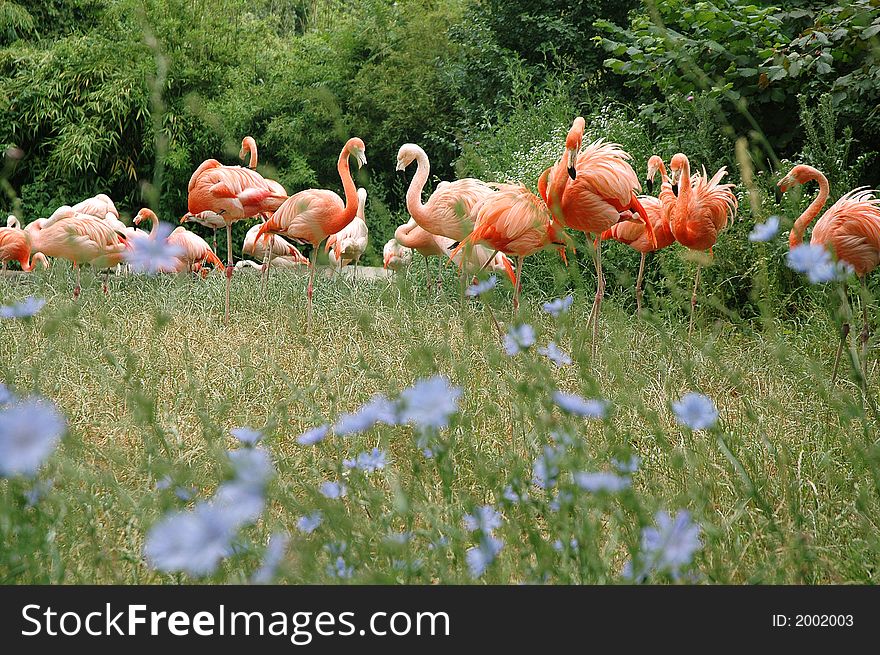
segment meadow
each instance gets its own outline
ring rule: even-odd
[[[79,301],[70,300],[71,272],[61,263],[48,271],[11,279],[0,288],[1,305],[33,295],[49,301],[35,317],[4,321],[0,352],[0,377],[16,395],[41,394],[54,400],[67,419],[67,434],[36,480],[16,477],[0,482],[0,579],[5,583],[151,583],[183,581],[248,582],[261,568],[269,535],[277,535],[270,580],[287,582],[430,583],[626,583],[626,562],[638,558],[658,512],[689,511],[700,542],[675,566],[646,568],[641,580],[722,583],[871,583],[877,581],[880,457],[877,444],[876,367],[871,363],[868,396],[861,393],[855,371],[830,385],[830,366],[838,333],[820,306],[801,317],[800,326],[773,320],[751,327],[701,314],[696,335],[688,339],[687,322],[672,314],[646,312],[641,320],[612,300],[602,314],[598,356],[591,359],[586,318],[592,298],[589,288],[576,288],[571,309],[554,318],[541,307],[550,297],[527,293],[516,323],[533,325],[537,342],[513,356],[506,353],[489,311],[509,330],[510,285],[462,301],[449,271],[443,293],[426,291],[419,267],[388,282],[318,278],[313,331],[305,330],[304,274],[273,274],[263,297],[258,274],[235,276],[231,324],[222,325],[222,275],[206,279],[130,277],[111,278],[112,296],[104,297],[98,282],[87,283]],[[168,513],[195,506],[237,475],[226,451],[245,448],[229,432],[238,426],[259,429],[276,471],[266,485],[263,514],[237,532],[232,547],[207,575],[162,574],[144,556],[145,535]],[[421,432],[411,425],[384,425],[302,446],[297,437],[357,409],[378,392],[393,399],[415,382],[440,373],[462,392],[446,427]],[[677,421],[671,405],[691,390],[710,397],[719,411],[717,425],[694,431]],[[563,411],[551,398],[554,390],[607,401],[607,412],[585,417]],[[632,483],[592,490],[577,483],[578,472],[615,472]],[[467,552],[490,537],[504,545],[476,572]],[[343,462],[376,447],[385,453],[384,467],[347,469]],[[536,350],[552,339],[574,362],[559,367]],[[326,498],[325,482],[343,482],[345,496]],[[485,504],[499,513],[479,514]]]

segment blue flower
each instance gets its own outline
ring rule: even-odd
[[[295,439],[301,445],[305,445],[305,446],[317,444],[325,439],[329,430],[329,426],[325,424],[308,430]]]
[[[608,472],[577,472],[572,475],[574,483],[580,488],[586,491],[594,493],[601,492],[616,493],[628,488],[631,484],[630,478],[625,476],[620,476],[614,473]]]
[[[647,527],[642,530],[640,559],[643,567],[642,575],[652,570],[669,573],[675,578],[679,576],[681,569],[691,563],[695,554],[702,546],[700,537],[701,527],[693,522],[687,510],[679,510],[674,517],[664,511],[657,512],[655,516],[656,527]]]
[[[322,495],[330,499],[337,499],[347,495],[347,488],[344,483],[331,481],[325,481],[320,485],[319,490]]]
[[[226,518],[221,508],[207,503],[201,503],[191,511],[173,512],[165,516],[148,531],[145,541],[144,554],[150,566],[155,569],[166,572],[184,572],[194,576],[202,576],[214,572],[222,559],[231,554],[232,550],[231,542],[236,532],[237,526]]]
[[[502,519],[501,514],[490,505],[483,505],[475,509],[472,514],[465,515],[464,520],[464,524],[467,530],[471,532],[479,531],[486,534],[490,534],[495,529],[501,526]]]
[[[435,542],[429,543],[428,548],[430,550],[435,550],[445,548],[449,545],[449,538],[445,536],[440,536]]]
[[[277,574],[277,570],[280,565],[290,541],[290,536],[286,533],[277,532],[272,534],[269,539],[260,568],[253,575],[250,581],[254,584],[268,584],[272,582]]]
[[[567,429],[558,429],[550,432],[551,440],[558,444],[566,446],[570,446],[574,445],[577,439],[577,436]]]
[[[229,451],[228,455],[237,480],[245,484],[262,489],[274,475],[275,469],[269,452],[262,448],[248,448]]]
[[[546,347],[538,348],[538,353],[546,357],[555,363],[559,367],[571,364],[572,360],[570,356],[559,348],[556,343],[551,341]]]
[[[15,397],[12,393],[4,383],[0,382],[0,405],[4,405],[13,401]]]
[[[155,487],[156,490],[164,490],[170,488],[173,483],[171,476],[166,475],[161,479],[156,482]]]
[[[400,409],[399,418],[402,423],[409,423],[423,430],[432,428],[437,429],[445,428],[449,422],[449,418],[458,411],[458,401],[462,393],[461,387],[452,386],[447,378],[441,375],[436,375],[429,378],[422,379],[403,391],[400,396]]]
[[[553,499],[549,502],[548,506],[551,511],[556,512],[560,511],[563,505],[569,504],[575,499],[572,493],[566,490],[560,490],[562,491],[557,491]]]
[[[608,401],[599,399],[586,399],[576,394],[569,394],[558,391],[554,391],[553,396],[554,403],[567,413],[590,418],[601,419],[606,416],[609,405]]]
[[[476,579],[482,576],[486,570],[494,561],[504,545],[503,541],[490,535],[484,535],[481,539],[479,545],[468,549],[465,554],[466,560],[471,576]]]
[[[497,275],[492,275],[487,280],[470,286],[465,291],[466,296],[474,297],[480,295],[494,288],[497,284]]]
[[[154,274],[174,268],[178,265],[178,259],[184,255],[183,248],[168,241],[168,237],[173,230],[172,226],[164,222],[159,222],[151,235],[135,235],[128,240],[130,247],[122,255],[134,273]]]
[[[611,462],[612,466],[620,473],[632,474],[638,471],[641,461],[639,457],[634,455],[627,461],[618,460],[612,457]]]
[[[19,400],[0,411],[0,476],[9,477],[18,475],[33,476],[53,451],[66,430],[65,419],[53,403],[41,397],[32,396]]]
[[[787,256],[788,267],[796,271],[807,275],[809,281],[813,284],[818,284],[845,278],[852,270],[850,266],[843,262],[834,262],[828,250],[823,246],[815,244],[802,244],[790,250]]]
[[[523,324],[511,327],[504,337],[504,347],[508,356],[513,356],[524,350],[526,350],[535,343],[535,333],[533,327],[528,324]]]
[[[573,301],[573,295],[570,294],[564,298],[559,298],[549,302],[544,303],[542,307],[545,312],[555,317],[558,317],[568,311],[572,305]]]
[[[52,479],[40,480],[34,482],[30,489],[24,492],[27,507],[33,507],[37,505],[42,498],[46,496],[52,488],[54,483]]]
[[[211,506],[222,512],[224,519],[232,527],[236,529],[249,524],[256,522],[264,510],[265,504],[261,489],[250,484],[238,481],[228,481],[218,486],[212,499],[208,501]]]
[[[712,400],[703,394],[689,392],[678,401],[672,403],[672,408],[678,422],[694,431],[709,429],[717,423],[719,414]]]
[[[323,514],[319,511],[315,511],[310,514],[299,518],[296,525],[300,531],[306,534],[310,534],[316,530],[323,522]]]
[[[380,469],[384,469],[386,465],[386,454],[382,451],[375,447],[369,452],[363,452],[357,455],[356,459],[347,459],[343,461],[343,465],[347,468],[351,469],[356,468],[368,473]]]
[[[512,485],[508,485],[504,490],[501,496],[510,503],[515,505],[521,502],[527,502],[529,498],[527,491],[515,489]]]
[[[342,414],[333,427],[334,434],[341,436],[368,430],[378,423],[389,425],[396,425],[398,421],[397,408],[387,397],[381,394],[374,396],[355,413]]]
[[[541,489],[551,488],[555,486],[560,473],[559,462],[565,453],[564,447],[560,446],[549,446],[544,446],[542,454],[538,455],[534,461],[532,482]]]
[[[6,319],[21,318],[26,318],[31,317],[38,313],[45,305],[47,301],[45,299],[29,296],[18,303],[6,306],[0,306],[0,318]]]
[[[326,572],[328,576],[341,579],[350,579],[354,574],[354,568],[346,563],[342,556],[338,556],[335,561],[327,565]]]
[[[772,240],[777,234],[779,230],[780,221],[779,217],[774,215],[769,217],[765,223],[760,223],[756,224],[748,236],[750,242],[766,242]]]
[[[259,431],[251,428],[243,427],[230,429],[230,433],[243,444],[249,446],[253,446],[265,436]]]
[[[552,545],[554,549],[558,552],[562,552],[564,549],[564,545],[561,539],[556,539]],[[579,548],[579,543],[577,539],[573,538],[568,542],[571,550],[575,551]]]
[[[197,488],[193,486],[189,487],[178,486],[175,490],[176,497],[185,502],[192,500],[196,496],[198,492]]]

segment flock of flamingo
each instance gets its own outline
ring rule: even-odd
[[[710,251],[738,208],[732,185],[722,183],[725,167],[713,174],[693,173],[686,154],[674,154],[668,172],[659,155],[648,159],[647,176],[649,190],[658,172],[661,178],[660,196],[643,195],[629,155],[619,145],[598,140],[583,146],[585,120],[578,116],[570,127],[560,159],[537,179],[538,196],[522,183],[488,183],[469,177],[439,184],[424,204],[421,197],[431,169],[425,150],[414,144],[404,144],[397,155],[397,170],[405,170],[414,160],[418,166],[405,196],[411,220],[398,228],[383,250],[385,266],[393,269],[410,262],[413,249],[427,257],[436,256],[456,263],[466,275],[488,269],[506,272],[514,286],[514,312],[518,306],[523,258],[545,249],[557,249],[565,260],[565,249],[573,243],[565,228],[589,234],[598,285],[586,328],[592,326],[594,347],[605,286],[601,257],[601,241],[611,239],[630,246],[642,254],[636,285],[637,306],[640,312],[646,254],[678,242],[690,250]],[[188,212],[180,222],[195,222],[215,230],[227,229],[226,316],[229,320],[229,291],[234,269],[246,265],[262,268],[309,265],[308,318],[311,325],[313,287],[319,247],[325,242],[331,261],[338,266],[356,265],[367,246],[368,231],[364,211],[367,191],[356,187],[348,161],[353,157],[359,168],[366,164],[365,143],[358,137],[347,140],[336,162],[345,198],[330,190],[308,189],[289,196],[282,185],[257,173],[257,147],[252,137],[244,138],[240,158],[250,155],[248,166],[224,165],[215,159],[205,160],[192,175],[188,187]],[[0,261],[18,261],[25,272],[52,256],[105,269],[121,263],[130,236],[138,230],[122,223],[112,199],[101,194],[75,205],[58,208],[48,219],[37,219],[22,229],[13,216],[0,232]],[[858,189],[843,196],[818,219],[810,241],[827,247],[839,261],[849,264],[862,279],[880,263],[880,200],[872,192]],[[789,236],[792,249],[801,243],[806,227],[819,215],[829,196],[829,182],[819,170],[799,164],[778,183],[783,191],[812,179],[819,181],[819,195],[796,222]],[[197,270],[208,263],[218,268],[224,266],[207,242],[180,225],[167,237],[185,253],[168,273]],[[248,231],[242,250],[264,260],[262,264],[249,261],[233,266],[232,223],[248,219],[262,220]],[[153,223],[151,234],[155,237],[159,219],[151,209],[140,209],[134,220],[135,227],[145,220]],[[691,332],[700,274],[698,264],[691,301]],[[310,262],[290,242],[312,245]],[[79,294],[79,267],[74,295]]]

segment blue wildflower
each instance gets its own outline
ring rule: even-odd
[[[522,502],[527,502],[529,499],[528,493],[524,490],[514,489],[513,485],[508,485],[504,490],[502,494],[503,498],[512,504],[516,505]]]
[[[176,497],[185,502],[192,500],[196,496],[198,492],[197,488],[193,486],[189,487],[178,486],[175,490]]]
[[[563,298],[559,298],[549,302],[544,303],[542,307],[545,312],[555,317],[558,317],[568,311],[572,305],[573,301],[573,295],[570,294]]]
[[[347,495],[347,488],[345,484],[341,482],[329,481],[325,481],[320,485],[319,490],[322,495],[330,499],[338,499]]]
[[[619,473],[632,474],[638,471],[641,461],[640,457],[633,455],[630,459],[625,461],[614,458],[611,459],[611,464]]]
[[[464,520],[464,524],[467,530],[471,532],[479,531],[483,533],[488,534],[501,526],[502,520],[501,514],[490,505],[483,505],[475,509],[472,514],[465,515]]]
[[[45,299],[28,296],[23,300],[15,304],[4,306],[0,306],[0,318],[6,319],[23,318],[27,318],[32,317],[40,311],[45,305],[47,301]]]
[[[440,429],[448,426],[449,418],[458,411],[458,401],[462,393],[461,387],[451,385],[449,380],[445,376],[437,375],[428,378],[419,380],[401,393],[399,418],[402,423],[409,423],[423,430],[430,429]]]
[[[161,479],[156,482],[155,487],[156,490],[164,490],[170,488],[173,483],[171,476],[166,475]]]
[[[688,510],[679,510],[674,517],[664,511],[657,512],[655,516],[656,527],[645,527],[642,532],[640,556],[644,574],[652,570],[669,573],[675,578],[679,576],[681,569],[691,563],[695,554],[702,546],[700,537],[701,527],[692,521]]]
[[[223,512],[224,519],[235,529],[256,522],[262,513],[265,506],[265,501],[262,494],[262,489],[249,483],[237,481],[228,481],[218,486],[213,497],[209,502],[212,506]]]
[[[268,584],[273,581],[289,544],[290,540],[290,536],[286,533],[277,532],[272,534],[269,539],[260,568],[253,575],[250,581],[254,584]]]
[[[466,552],[465,556],[468,567],[473,578],[479,578],[484,574],[486,570],[494,561],[504,545],[503,541],[491,535],[483,535],[478,546],[471,547]]]
[[[397,407],[387,397],[381,394],[375,395],[356,412],[343,414],[338,419],[333,428],[335,434],[341,436],[365,431],[370,429],[378,423],[389,425],[394,425],[398,424]]]
[[[264,437],[261,431],[246,427],[238,427],[230,430],[230,433],[243,444],[249,446],[253,446]]]
[[[559,512],[563,505],[568,505],[574,500],[574,496],[570,491],[564,490],[559,490],[548,504],[549,509],[554,512]]]
[[[52,479],[40,480],[34,482],[30,489],[26,490],[24,493],[27,507],[34,507],[47,495],[52,488],[54,483]]]
[[[262,448],[257,447],[229,451],[228,455],[234,471],[236,479],[241,482],[262,489],[274,475],[275,469],[269,452]]]
[[[159,222],[150,235],[135,235],[128,240],[130,247],[123,253],[123,257],[135,273],[152,274],[175,268],[178,264],[178,259],[184,255],[183,248],[168,241],[168,237],[173,230],[172,226],[164,222]]]
[[[320,426],[310,429],[300,435],[296,440],[298,444],[306,446],[317,444],[325,439],[329,431],[329,426],[325,424]]]
[[[780,218],[774,215],[769,217],[765,223],[757,223],[748,236],[750,242],[766,242],[772,240],[778,234],[780,223]]]
[[[554,391],[553,396],[554,403],[567,413],[590,418],[600,419],[606,416],[609,405],[608,401],[600,399],[585,399],[579,395],[564,393],[560,391]]]
[[[616,493],[628,488],[631,484],[630,478],[625,476],[620,476],[614,473],[608,472],[577,472],[572,475],[574,483],[580,488],[586,491],[594,493],[601,492]]]
[[[713,427],[717,422],[719,414],[712,400],[708,397],[699,393],[689,392],[678,401],[672,403],[672,408],[678,422],[692,430],[705,430]]]
[[[369,473],[379,469],[384,469],[386,465],[386,454],[382,451],[375,447],[369,452],[363,452],[357,455],[356,459],[347,459],[343,461],[343,465],[347,468],[352,469],[356,468],[362,471]]]
[[[467,296],[474,297],[480,295],[494,288],[497,284],[497,275],[492,275],[486,280],[470,286],[464,291]]]
[[[551,488],[555,486],[560,473],[559,462],[565,453],[565,449],[561,446],[544,446],[542,453],[535,458],[533,465],[533,472],[532,483],[543,489]]]
[[[843,262],[834,262],[829,251],[824,246],[815,244],[802,244],[790,250],[787,256],[787,263],[790,268],[796,271],[807,275],[809,281],[813,284],[818,284],[845,278],[853,269]]]
[[[349,579],[353,577],[354,573],[354,568],[346,563],[343,557],[338,556],[335,561],[327,565],[326,572],[328,576],[341,579]]]
[[[222,509],[207,503],[201,503],[191,511],[173,512],[165,516],[149,530],[146,536],[143,554],[151,567],[164,572],[184,572],[193,576],[202,576],[214,572],[222,559],[230,555],[232,551],[231,542],[238,527],[226,518]]]
[[[564,545],[561,539],[556,539],[552,545],[554,549],[558,552],[562,552],[564,549]],[[573,538],[569,542],[569,546],[571,550],[576,551],[579,547],[579,543],[577,539]]]
[[[297,528],[302,532],[306,534],[310,534],[316,530],[323,522],[323,514],[319,511],[315,511],[310,514],[300,517],[297,522]]]
[[[526,350],[535,343],[535,333],[533,327],[528,324],[522,324],[510,328],[504,338],[504,347],[508,356],[513,356],[524,350]]]
[[[0,410],[0,477],[10,477],[18,475],[33,476],[53,451],[66,430],[65,419],[53,403],[41,397],[32,396],[20,400]]]
[[[559,348],[556,343],[551,341],[546,347],[538,348],[538,353],[546,357],[556,364],[557,367],[560,367],[570,365],[573,361],[570,356]]]

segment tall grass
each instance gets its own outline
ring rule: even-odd
[[[539,292],[527,295],[518,320],[534,325],[538,343],[524,353],[507,357],[488,312],[507,323],[511,306],[509,288],[461,304],[449,270],[445,293],[427,292],[419,268],[392,283],[318,279],[314,330],[305,331],[304,275],[273,275],[263,299],[258,276],[235,276],[231,325],[221,323],[222,279],[117,278],[110,299],[94,283],[77,303],[69,299],[69,271],[62,266],[0,286],[3,305],[32,293],[50,301],[33,320],[4,321],[0,350],[0,379],[20,396],[35,391],[55,400],[69,420],[68,434],[39,477],[54,485],[30,507],[25,495],[36,483],[18,478],[0,481],[0,578],[3,582],[126,583],[174,582],[188,578],[152,571],[142,556],[145,535],[166,511],[206,499],[230,473],[225,450],[236,445],[228,430],[247,425],[264,431],[277,472],[267,491],[269,505],[259,522],[240,533],[235,551],[207,581],[243,582],[258,568],[268,534],[281,531],[293,535],[278,576],[285,582],[329,582],[335,555],[325,546],[341,543],[355,582],[472,582],[464,553],[476,540],[463,525],[464,516],[483,503],[497,506],[504,518],[495,535],[506,543],[481,582],[616,583],[658,510],[688,509],[701,527],[702,546],[686,579],[717,583],[821,583],[878,582],[880,461],[876,416],[855,383],[829,380],[837,332],[818,307],[805,316],[799,329],[769,318],[760,332],[724,319],[706,323],[691,341],[675,314],[649,314],[643,321],[611,302],[603,307],[598,358],[591,359],[586,317],[592,300],[588,286],[578,286],[571,312],[555,319],[541,310]],[[306,447],[295,443],[298,434],[358,408],[377,391],[394,397],[415,381],[439,372],[463,389],[457,415],[433,438],[434,457],[426,458],[411,426],[386,426]],[[633,454],[642,460],[631,487],[619,493],[590,494],[572,485],[571,472],[612,470],[612,459],[625,460]],[[691,390],[708,395],[720,409],[720,423],[708,431],[691,431],[676,422],[670,404]],[[560,411],[549,398],[555,389],[611,402],[605,420],[577,418]],[[547,446],[567,441],[556,490],[533,485],[534,462]],[[388,466],[369,474],[344,469],[341,462],[375,446],[388,452]],[[535,351],[552,339],[573,356],[574,364],[558,368]],[[317,493],[320,482],[341,479],[348,485],[348,496],[331,501]],[[297,519],[316,510],[323,511],[324,522],[308,536],[296,530]],[[503,493],[508,485],[527,492],[530,500],[514,504]],[[193,500],[178,499],[176,488],[196,488]],[[876,366],[870,366],[869,398],[876,394]],[[155,486],[168,475],[174,482],[167,490]]]

